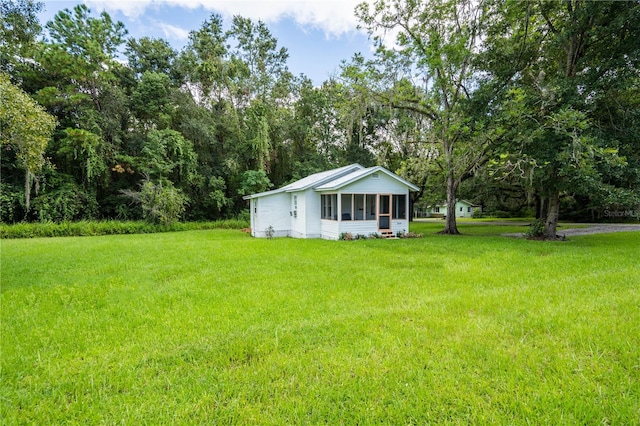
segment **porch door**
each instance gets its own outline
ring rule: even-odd
[[[378,229],[381,231],[391,231],[391,202],[392,198],[391,195],[386,195],[380,194],[378,198]]]

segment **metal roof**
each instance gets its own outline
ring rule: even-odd
[[[284,192],[290,192],[301,191],[310,188],[314,188],[332,180],[340,178],[344,175],[357,170],[364,169],[362,165],[356,164],[349,165],[334,169],[313,174],[304,178],[274,190],[248,195],[243,197],[243,199],[251,199]]]
[[[419,191],[419,188],[411,183],[403,179],[395,174],[380,166],[358,170],[336,179],[330,181],[314,188],[316,191],[327,191],[339,189],[353,182],[378,172],[381,172],[404,184],[414,191]]]

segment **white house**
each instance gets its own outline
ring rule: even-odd
[[[357,163],[347,166],[314,174],[275,190],[250,195],[243,198],[250,200],[251,222],[251,234],[255,237],[281,237],[338,239],[342,233],[347,233],[368,235],[374,233],[387,236],[394,235],[400,232],[409,232],[409,191],[419,191],[416,186],[382,167],[365,168]]]
[[[456,217],[463,218],[471,218],[476,210],[480,207],[465,200],[457,200],[455,208],[455,213]],[[447,216],[447,207],[446,203],[442,203],[434,206],[429,206],[427,209],[427,213],[428,217],[432,217]]]

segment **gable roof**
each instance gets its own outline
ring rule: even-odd
[[[350,173],[339,178],[332,180],[314,188],[317,191],[326,191],[337,190],[345,186],[372,174],[381,172],[405,185],[414,191],[419,191],[418,187],[380,166],[357,170]]]
[[[471,207],[480,207],[480,205],[472,203],[466,200],[462,199],[457,199],[455,204],[461,203],[465,204]],[[439,203],[427,206],[428,208],[435,207],[447,207],[447,203],[446,200]]]
[[[345,175],[358,170],[364,169],[362,165],[356,164],[349,165],[334,169],[313,174],[304,178],[274,190],[248,195],[243,197],[243,199],[252,199],[274,194],[285,192],[292,192],[305,190],[310,188],[314,188],[332,180],[337,179]]]

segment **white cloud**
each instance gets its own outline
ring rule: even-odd
[[[356,30],[357,20],[354,15],[354,9],[362,0],[232,0],[222,0],[216,1],[196,0],[84,0],[92,9],[105,10],[111,13],[120,12],[132,20],[139,17],[149,8],[160,8],[167,6],[184,7],[190,9],[195,9],[201,7],[208,11],[220,13],[226,18],[237,15],[269,23],[273,23],[285,18],[290,18],[301,26],[308,26],[322,30],[329,37],[338,37],[343,34]]]
[[[189,36],[189,31],[179,27],[170,24],[164,23],[157,23],[158,26],[164,34],[165,38],[177,40],[187,40]]]

